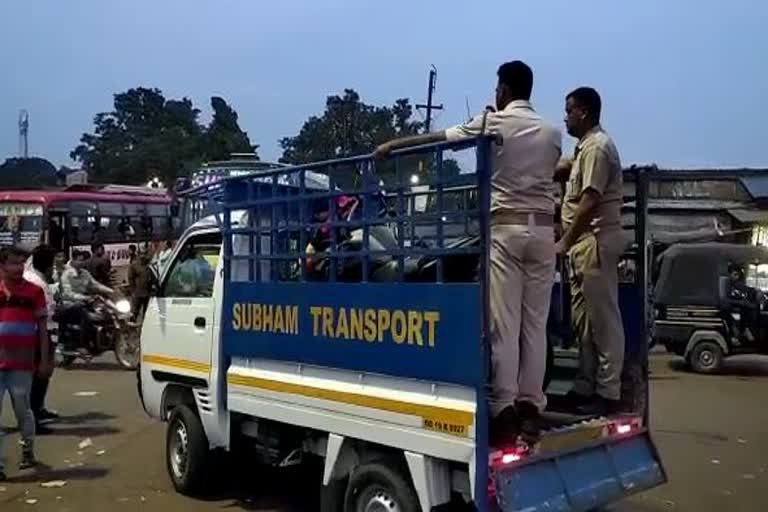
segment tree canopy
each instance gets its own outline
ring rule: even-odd
[[[378,106],[366,104],[354,89],[345,89],[342,95],[335,95],[327,97],[325,110],[322,114],[309,117],[296,136],[281,138],[280,143],[283,150],[281,162],[294,164],[348,157],[372,152],[380,144],[396,138],[414,135],[423,132],[424,123],[413,119],[414,110],[408,98],[397,99],[391,106]],[[409,174],[421,172],[430,167],[430,157],[407,158],[404,166]],[[444,159],[444,172],[457,175],[461,170],[454,159]],[[385,180],[393,178],[394,168],[390,165],[377,165],[377,171]]]
[[[391,106],[375,106],[364,103],[357,92],[347,88],[341,96],[335,95],[327,97],[325,112],[320,116],[311,116],[304,124],[297,136],[281,138],[280,144],[284,151],[281,161],[293,164],[351,156],[371,152],[376,146],[393,138],[417,134],[422,128],[422,123],[412,120],[413,109],[408,99],[399,99]]]
[[[232,152],[251,152],[255,150],[246,133],[239,127],[237,112],[220,97],[210,98],[214,116],[207,127],[198,121],[200,113],[189,98],[166,99],[160,89],[139,87],[114,95],[114,110],[97,114],[94,118],[94,132],[82,134],[79,145],[71,152],[71,157],[80,162],[92,181],[140,184],[155,176],[170,184],[177,176],[187,174],[203,161],[228,158]]]
[[[37,188],[57,185],[57,180],[56,169],[51,162],[45,159],[36,157],[28,158],[10,158],[0,165],[0,188]]]

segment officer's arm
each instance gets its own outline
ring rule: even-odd
[[[570,174],[573,162],[573,157],[565,157],[560,159],[556,166],[554,176],[554,182],[563,182],[567,181],[570,176]]]
[[[491,121],[488,111],[473,118],[466,123],[441,131],[401,138],[390,141],[379,146],[374,153],[375,158],[385,158],[393,151],[404,148],[448,141],[456,141],[476,137],[482,135],[486,130],[486,125]]]
[[[586,148],[581,152],[579,163],[582,174],[582,189],[579,203],[574,220],[569,229],[564,235],[562,243],[567,251],[588,229],[593,218],[595,209],[599,202],[608,184],[610,178],[611,168],[607,154],[600,148]]]
[[[572,223],[569,229],[563,236],[563,244],[567,250],[575,243],[588,228],[592,220],[594,211],[602,195],[592,188],[588,188],[583,191]]]
[[[374,153],[374,157],[380,159],[385,158],[393,151],[400,149],[417,146],[441,142],[446,140],[445,130],[431,133],[406,137],[392,140],[377,147]]]

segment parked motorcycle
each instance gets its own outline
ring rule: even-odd
[[[132,321],[130,301],[123,299],[114,301],[98,297],[86,305],[87,324],[86,343],[82,347],[81,324],[64,319],[59,313],[58,342],[58,352],[62,367],[69,367],[78,359],[89,361],[107,351],[114,351],[118,363],[125,369],[134,370],[138,368],[140,357],[140,326]]]

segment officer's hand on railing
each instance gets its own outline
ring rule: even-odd
[[[389,157],[393,149],[391,144],[388,142],[380,145],[375,149],[373,153],[373,157],[378,160],[383,160]]]

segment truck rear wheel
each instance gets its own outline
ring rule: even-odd
[[[206,436],[201,422],[197,415],[186,405],[178,405],[173,411],[168,425],[166,443],[166,456],[168,473],[176,490],[180,493],[187,495],[200,494],[204,491],[212,456]]]
[[[418,498],[410,482],[409,474],[406,469],[402,469],[397,465],[384,462],[378,462],[363,465],[357,468],[350,478],[346,493],[344,512],[420,512],[421,510]]]
[[[688,362],[692,369],[697,373],[710,374],[720,371],[724,360],[724,353],[719,344],[713,341],[701,341],[692,349],[688,357]]]

